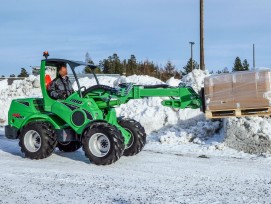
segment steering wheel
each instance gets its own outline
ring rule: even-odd
[[[103,90],[105,92],[107,91],[111,93],[112,94],[117,94],[117,92],[118,90],[109,86],[105,85],[95,85],[93,86],[92,86],[88,88],[82,92],[82,96],[83,98],[86,97],[87,94],[96,90]]]

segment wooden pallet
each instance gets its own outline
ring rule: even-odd
[[[263,107],[259,108],[255,108],[241,109],[237,109],[219,110],[206,110],[205,113],[206,117],[209,118],[221,118],[234,117],[238,117],[255,116],[267,116],[271,115],[271,107]]]

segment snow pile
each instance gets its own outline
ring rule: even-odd
[[[126,77],[127,81],[138,85],[150,85],[163,84],[165,83],[160,80],[156,78],[150,76],[144,75],[133,75],[131,76]]]
[[[79,80],[80,86],[85,86],[87,88],[92,86],[97,85],[97,83],[94,77],[93,78],[85,77],[84,78],[80,78]],[[116,77],[108,76],[100,76],[99,78],[98,76],[99,83],[103,85],[108,85],[112,86],[114,82],[117,78]],[[74,90],[78,90],[78,87],[75,81],[73,84],[73,88]]]
[[[199,69],[194,69],[193,71],[183,77],[181,81],[187,85],[187,86],[191,86],[196,92],[199,92],[204,85],[204,78],[208,76],[209,76],[209,72],[206,70],[207,71],[203,71]]]
[[[7,80],[4,80],[0,81],[0,107],[2,107],[0,110],[0,124],[3,125],[7,124],[8,114],[8,110],[10,106],[12,100],[16,98],[34,97],[38,97],[41,96],[41,93],[39,85],[40,85],[39,80],[40,79],[32,75],[27,78],[23,80],[17,80],[13,81],[12,85],[9,86]]]
[[[147,134],[148,134],[151,141],[158,141],[162,143],[173,144],[177,144],[190,142],[197,143],[204,143],[204,141],[213,136],[221,127],[221,122],[213,122],[209,120],[207,122],[203,114],[200,110],[194,110],[190,109],[180,110],[162,106],[161,103],[164,98],[158,97],[151,97],[137,100],[131,100],[126,104],[121,105],[120,107],[116,109],[118,115],[134,119],[141,123],[145,128]],[[127,77],[123,76],[114,81],[106,79],[107,80],[100,80],[100,84],[115,86],[121,83],[128,82],[143,85],[148,85],[165,84],[161,80],[148,76],[140,76],[135,75]],[[206,73],[198,70],[193,70],[199,78],[197,82],[189,74],[185,79],[190,85],[198,83],[203,84],[203,80]],[[85,78],[79,80],[82,86],[87,86],[96,84],[93,79],[86,80]],[[178,86],[181,81],[177,79],[172,78],[165,82],[171,86]]]
[[[180,86],[179,85],[181,81],[178,79],[174,79],[176,78],[172,77],[166,81],[166,85],[167,84],[170,86],[174,86],[172,87],[176,86]]]
[[[38,78],[32,75],[22,80],[14,80],[11,86],[5,86],[5,88],[1,90],[1,98],[8,98],[6,97],[13,98],[29,96],[35,96],[40,95],[40,87],[39,85],[40,83]]]
[[[157,139],[163,144],[186,144],[191,142],[197,144],[206,144],[206,142],[216,134],[218,134],[220,129],[221,129],[222,123],[219,121],[212,121],[210,120],[206,121],[203,117],[199,116],[198,117],[185,121],[181,121],[177,124],[175,125],[167,126],[161,130],[158,131],[154,131],[154,132],[150,134],[150,141]]]
[[[234,118],[226,119],[224,124],[225,134],[225,144],[228,146],[237,150],[249,153],[254,153],[258,154],[267,152],[271,153],[271,117],[247,117],[245,118]]]
[[[182,120],[184,124],[186,120],[193,118],[199,115],[204,115],[198,110],[192,110],[188,109],[184,110],[178,110],[167,107],[162,106],[161,103],[164,98],[158,97],[151,97],[147,98],[135,100],[131,100],[126,104],[121,105],[120,107],[116,109],[118,115],[134,119],[141,123],[144,126],[147,133],[148,134],[154,131],[157,131],[165,126],[178,124]],[[165,84],[160,80],[153,77],[147,76],[131,75],[133,76],[126,77],[122,76],[114,80],[109,77],[106,77],[100,80],[100,84],[111,86],[119,84],[119,83],[128,82],[141,85],[148,85]],[[87,86],[96,84],[95,79],[89,79],[83,78],[79,80],[81,86]],[[178,81],[178,85],[180,80],[174,79],[170,79],[169,82],[170,83]],[[205,120],[203,116],[201,120]]]
[[[161,105],[163,98],[158,97],[156,98],[152,97],[150,98],[146,98],[139,100],[132,100],[116,109],[117,110],[117,114],[128,118],[132,118],[144,125],[145,129],[148,134],[154,131],[157,131],[165,126],[178,124],[177,123],[182,120],[185,124],[185,121],[201,114],[200,110],[189,110],[191,109],[181,110],[174,109],[167,107]]]
[[[0,82],[0,91],[3,92],[1,91],[8,88],[8,80],[6,79],[2,80]],[[1,94],[0,96],[1,98]]]
[[[118,77],[113,83],[113,86],[116,87],[118,87],[120,84],[125,83],[129,83],[127,80],[127,78],[123,76]]]

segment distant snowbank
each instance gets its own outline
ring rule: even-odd
[[[7,80],[7,79],[0,81],[0,125],[4,125],[7,124],[8,115],[8,111],[12,100],[16,98],[34,97],[38,97],[41,96],[40,86],[39,77],[37,77],[30,75],[29,77],[23,80],[15,80],[9,87]]]

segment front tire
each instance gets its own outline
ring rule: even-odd
[[[144,147],[146,143],[146,135],[144,127],[138,122],[132,119],[123,119],[119,122],[119,126],[120,125],[130,133],[132,137],[123,154],[126,156],[132,156],[138,154]]]
[[[50,123],[46,122],[31,122],[24,127],[21,134],[20,133],[19,142],[19,146],[21,147],[21,151],[24,153],[26,158],[35,159],[41,159],[49,157],[53,152],[56,146],[57,142],[57,138],[53,127]]]
[[[83,150],[87,158],[89,158],[90,162],[93,163],[97,165],[108,165],[113,163],[117,161],[122,155],[125,147],[124,143],[124,139],[120,131],[114,126],[108,123],[96,123],[84,133],[83,140],[82,138]]]
[[[81,142],[77,141],[72,141],[68,142],[58,142],[57,146],[60,151],[67,152],[74,152],[81,148],[82,145]]]

